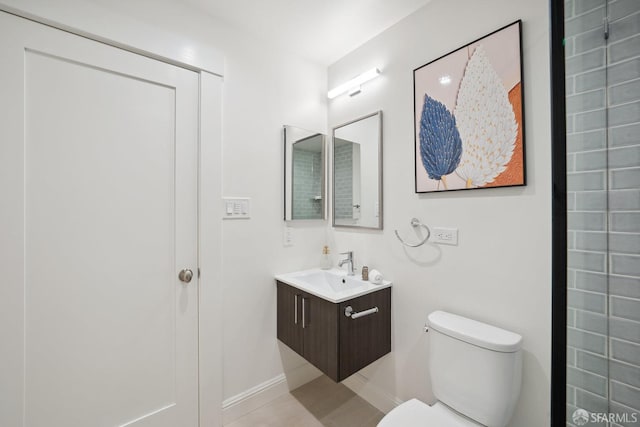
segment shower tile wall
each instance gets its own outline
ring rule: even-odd
[[[591,412],[605,412],[631,413],[640,411],[640,0],[609,0],[608,11],[605,0],[567,0],[565,4],[565,27],[567,134],[568,238],[568,310],[567,425],[571,426],[571,415],[577,407]],[[608,13],[610,33],[608,41],[604,39],[603,18]],[[639,424],[620,421],[610,426],[630,426]]]
[[[298,149],[294,149],[292,158],[294,183],[293,188],[293,219],[321,219],[323,206],[321,197],[322,195],[322,156],[320,152],[315,152]]]
[[[334,156],[334,166],[335,170],[334,189],[335,219],[349,219],[353,217],[353,144],[349,143],[336,145]]]

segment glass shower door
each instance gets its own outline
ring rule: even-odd
[[[566,0],[565,5],[566,140],[567,200],[567,426],[597,425],[606,426],[640,426],[640,0]]]

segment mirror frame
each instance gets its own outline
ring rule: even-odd
[[[333,228],[349,228],[358,229],[383,230],[383,123],[382,109],[377,111],[357,118],[332,128],[331,141],[331,165],[332,193],[331,198],[332,204],[331,208],[332,224]],[[364,226],[354,225],[336,224],[335,211],[335,137],[336,130],[349,125],[375,116],[378,116],[378,220],[378,226]]]
[[[283,205],[283,218],[285,222],[302,221],[327,221],[327,177],[328,173],[327,168],[327,136],[321,132],[317,132],[291,125],[283,125],[283,142],[284,154],[283,158],[284,162],[284,171],[283,182],[284,186]],[[321,206],[321,218],[293,218],[293,190],[291,187],[291,200],[287,201],[288,189],[288,185],[293,185],[293,170],[288,171],[288,161],[293,161],[293,146],[295,142],[288,143],[287,139],[287,128],[294,128],[303,131],[308,132],[310,135],[301,139],[304,140],[318,136],[322,136],[321,159],[322,170],[321,183],[321,195],[322,199]],[[291,210],[291,218],[287,218],[288,208]],[[291,163],[291,170],[294,165]],[[290,179],[286,179],[289,175]]]

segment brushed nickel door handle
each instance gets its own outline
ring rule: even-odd
[[[178,276],[179,280],[183,282],[184,283],[190,283],[193,277],[193,272],[189,269],[184,269],[180,271]]]

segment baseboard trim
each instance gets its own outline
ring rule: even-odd
[[[390,395],[378,387],[369,382],[367,378],[361,374],[357,373],[342,381],[342,383],[372,405],[385,414],[389,412],[397,406],[404,402],[396,397]]]
[[[262,406],[298,387],[311,381],[321,375],[321,372],[309,364],[304,364],[284,374],[284,373],[277,376],[223,401],[222,405],[223,411],[223,425],[226,425]]]

